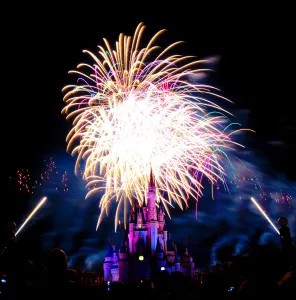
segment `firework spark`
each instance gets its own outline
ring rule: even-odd
[[[157,193],[157,202],[163,202],[169,215],[169,206],[177,203],[182,209],[190,197],[197,199],[202,195],[202,177],[208,178],[214,185],[219,180],[224,181],[225,172],[224,161],[228,159],[225,150],[232,149],[239,144],[231,140],[231,135],[242,129],[229,132],[230,124],[227,116],[228,112],[214,102],[207,99],[213,97],[226,99],[217,95],[214,87],[198,83],[190,83],[188,78],[207,70],[196,68],[206,60],[195,61],[193,57],[177,55],[166,55],[170,50],[181,42],[177,42],[162,50],[154,43],[165,30],[158,31],[144,48],[140,48],[140,41],[145,27],[140,23],[137,28],[133,38],[121,33],[114,50],[105,38],[105,47],[98,46],[98,56],[88,51],[84,51],[94,60],[94,65],[80,64],[75,71],[70,72],[80,76],[77,85],[70,85],[63,88],[65,106],[62,112],[67,115],[67,119],[74,118],[73,127],[67,137],[68,146],[67,150],[78,156],[75,169],[78,174],[81,160],[85,160],[84,177],[90,190],[86,198],[98,192],[103,192],[99,205],[101,209],[97,227],[101,221],[103,212],[108,213],[109,204],[114,200],[118,203],[114,226],[118,225],[118,215],[121,205],[124,204],[125,224],[127,204],[135,199],[141,205],[147,201],[146,194],[151,167],[154,174]],[[85,72],[79,71],[86,68]]]
[[[19,186],[19,190],[31,194],[35,194],[38,189],[38,187],[42,185],[49,179],[53,172],[56,168],[55,161],[51,158],[48,160],[44,160],[45,164],[45,168],[43,172],[40,174],[41,175],[34,180],[33,180],[28,169],[21,169],[17,170],[17,181]]]

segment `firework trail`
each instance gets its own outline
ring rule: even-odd
[[[24,227],[30,220],[34,215],[47,200],[47,197],[43,197],[41,200],[36,206],[30,214],[23,223],[20,227],[15,234],[16,237],[21,231]]]
[[[272,222],[268,216],[260,206],[256,200],[252,197],[250,198],[253,203],[254,203],[256,207],[265,218],[270,224],[277,233],[280,234],[279,230],[276,227],[273,222]]]
[[[123,203],[125,222],[128,203],[136,199],[140,206],[147,201],[146,194],[149,178],[150,169],[153,170],[157,193],[157,202],[163,202],[169,215],[168,207],[176,203],[182,208],[188,205],[187,201],[191,197],[197,199],[202,195],[201,177],[208,178],[212,184],[225,180],[225,168],[224,163],[228,158],[225,151],[240,145],[231,140],[231,135],[242,129],[230,131],[231,125],[227,116],[228,112],[214,102],[209,101],[206,97],[224,98],[216,94],[217,90],[212,86],[188,82],[188,77],[208,70],[197,68],[198,64],[206,63],[206,59],[197,61],[192,56],[167,55],[169,51],[182,42],[177,42],[162,50],[154,43],[165,30],[156,33],[144,48],[140,48],[140,41],[145,27],[141,22],[132,38],[121,33],[114,49],[105,38],[105,47],[98,46],[98,55],[85,51],[94,60],[94,65],[80,64],[75,71],[69,72],[79,76],[77,85],[68,85],[63,89],[65,106],[61,113],[67,114],[67,119],[74,119],[73,126],[66,139],[68,143],[67,151],[72,151],[72,155],[77,155],[75,170],[76,174],[80,171],[81,161],[85,161],[83,176],[90,190],[86,197],[102,191],[100,203],[101,212],[98,221],[97,228],[105,211],[108,215],[108,208],[114,199],[117,203],[117,210],[115,218],[115,228],[118,223],[118,214]]]

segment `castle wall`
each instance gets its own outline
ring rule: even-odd
[[[151,245],[151,255],[154,255],[156,248],[157,244],[158,232],[158,222],[156,221],[151,221],[150,223],[150,227],[151,237],[150,235],[151,241],[150,240]]]
[[[125,283],[128,281],[129,269],[129,265],[128,261],[120,261],[118,262],[119,272],[119,281],[121,281]]]
[[[110,281],[111,283],[112,279],[111,270],[113,263],[111,262],[105,262],[103,266],[104,272],[104,280],[105,282]]]
[[[111,268],[112,283],[113,282],[115,282],[119,280],[119,270],[118,266],[114,268]]]

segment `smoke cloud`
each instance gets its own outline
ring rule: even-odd
[[[189,251],[195,258],[197,266],[203,267],[218,262],[221,249],[228,248],[229,259],[234,255],[243,254],[247,255],[250,239],[258,230],[262,230],[259,241],[260,244],[274,243],[279,246],[280,242],[278,235],[250,200],[250,197],[254,197],[278,228],[277,219],[281,216],[287,216],[294,243],[296,232],[296,183],[290,181],[280,174],[272,177],[267,161],[251,150],[239,151],[239,155],[231,158],[232,163],[227,166],[227,176],[225,185],[221,182],[212,189],[211,185],[205,181],[204,196],[196,203],[193,198],[189,208],[183,211],[178,207],[171,209],[172,219],[167,218],[167,224],[171,239],[176,243],[181,253],[188,247]],[[74,175],[74,160],[66,154],[53,157],[56,163],[56,171],[51,177],[38,191],[34,200],[45,195],[48,197],[48,201],[31,222],[31,227],[39,228],[43,250],[47,251],[54,247],[61,247],[69,255],[69,267],[74,267],[83,270],[97,270],[103,261],[109,241],[114,242],[119,246],[123,236],[123,228],[121,224],[115,234],[114,229],[114,219],[111,212],[110,217],[106,217],[96,232],[96,224],[99,211],[98,212],[99,195],[90,199],[85,200],[86,191],[85,184],[81,178]],[[26,229],[22,235],[24,240],[29,237],[30,230]]]

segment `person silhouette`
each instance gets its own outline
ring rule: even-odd
[[[1,247],[0,254],[2,254],[6,251],[10,249],[13,245],[15,241],[15,235],[16,223],[11,221],[9,221],[6,226],[5,231],[4,229],[3,235],[1,239]]]
[[[278,223],[280,226],[279,232],[280,232],[281,245],[283,249],[284,251],[292,246],[292,241],[291,236],[290,229],[288,226],[288,221],[286,217],[281,217],[278,219]]]
[[[7,275],[11,274],[14,272],[15,264],[16,249],[14,245],[15,245],[15,234],[16,224],[13,222],[8,222],[6,226],[2,232],[1,231],[0,248],[0,265],[1,269],[0,271],[5,273]]]
[[[293,245],[291,235],[290,229],[288,226],[288,221],[286,217],[280,217],[278,220],[278,224],[281,226],[279,230],[280,234],[281,244],[283,252],[287,258],[289,262],[292,266],[295,266],[296,262],[296,247]]]

